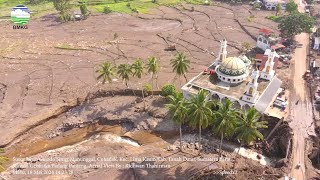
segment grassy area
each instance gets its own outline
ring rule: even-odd
[[[267,16],[266,19],[273,20],[271,21],[278,22],[279,23],[282,19],[284,17],[280,16]]]
[[[58,49],[71,50],[89,50],[87,49],[86,49],[74,47],[69,44],[60,44],[62,45],[58,45],[54,47]]]
[[[162,5],[165,6],[173,6],[181,3],[198,4],[204,4],[205,0],[159,0],[155,3],[152,3],[152,0],[94,0],[88,0],[88,8],[91,12],[96,13],[102,13],[105,7],[107,6],[114,12],[128,13],[132,13],[134,9],[141,13],[148,13],[152,9]],[[37,5],[26,4],[26,0],[0,0],[0,18],[9,17],[11,11],[14,6],[21,4],[27,6],[32,13],[33,11],[32,17],[37,17],[49,13],[56,12],[53,6],[53,3],[48,1]],[[78,4],[78,0],[75,0],[72,2],[74,5],[73,9],[79,9]],[[130,3],[130,6],[127,4]]]
[[[45,14],[49,12],[51,12],[55,11],[53,6],[52,2],[45,2],[37,5],[25,4],[26,0],[0,0],[0,17],[9,17],[11,13],[13,7],[14,7],[17,5],[22,5],[20,4],[27,6],[32,13],[33,11],[32,17],[33,17]]]

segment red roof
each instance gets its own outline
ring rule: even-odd
[[[261,63],[259,68],[262,69],[265,67],[265,64],[268,59],[268,56],[266,56],[263,54],[256,54],[256,60],[261,60]],[[275,57],[274,62],[275,60],[275,63],[273,69],[276,70],[278,65],[279,59],[280,58]]]
[[[258,59],[262,60],[264,58],[264,54],[256,54],[256,59]],[[267,56],[266,55],[266,57],[267,57]]]
[[[259,30],[259,33],[262,33],[266,35],[270,35],[274,32],[273,31],[263,28]]]

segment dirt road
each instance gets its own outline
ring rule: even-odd
[[[309,36],[307,33],[303,33],[296,36],[296,41],[302,45],[302,47],[296,49],[293,60],[294,60],[294,65],[293,88],[291,92],[291,98],[290,109],[291,121],[290,125],[293,130],[294,135],[293,138],[293,149],[292,153],[293,159],[292,164],[292,168],[290,176],[298,180],[306,180],[305,167],[305,140],[310,134],[314,134],[313,122],[312,113],[312,105],[308,96],[306,87],[305,82],[302,77],[307,69],[307,51],[309,44]],[[304,5],[301,0],[296,0],[300,12],[304,12]],[[301,168],[297,168],[297,164],[301,164]],[[300,103],[296,104],[297,100]]]

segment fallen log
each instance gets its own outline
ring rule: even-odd
[[[53,104],[51,103],[36,103],[36,105],[45,106],[51,106]]]

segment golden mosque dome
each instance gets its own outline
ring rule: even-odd
[[[219,66],[219,68],[218,68],[220,72],[226,75],[233,76],[239,76],[245,74],[247,69],[246,65],[243,60],[237,57],[229,57],[224,60],[223,61]]]

